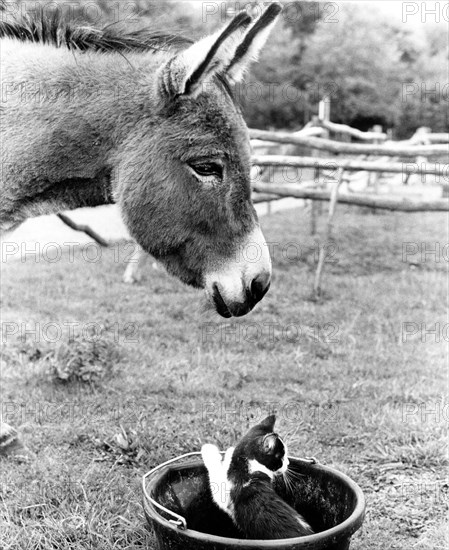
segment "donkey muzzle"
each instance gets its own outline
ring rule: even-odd
[[[257,227],[248,237],[235,258],[222,264],[222,268],[206,276],[206,290],[217,311],[221,316],[226,318],[243,316],[252,310],[257,303],[265,296],[269,289],[271,281],[271,261],[267,244],[259,227]]]
[[[268,291],[270,286],[271,276],[268,272],[260,275],[251,282],[250,286],[245,289],[245,302],[234,302],[226,303],[222,296],[218,287],[216,284],[214,284],[212,297],[216,310],[222,317],[228,318],[233,316],[237,317],[245,315],[252,310],[255,305],[263,298]]]

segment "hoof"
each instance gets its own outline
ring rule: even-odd
[[[8,457],[24,461],[34,458],[34,454],[26,448],[20,438],[16,429],[3,422],[0,422],[0,457]]]
[[[123,278],[123,282],[127,284],[134,284],[140,282],[141,278],[141,273],[136,263],[129,263],[124,273]]]
[[[139,278],[133,277],[128,277],[124,276],[123,278],[123,282],[126,284],[136,284],[140,283],[140,276]]]

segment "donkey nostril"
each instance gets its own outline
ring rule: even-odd
[[[262,299],[269,289],[270,285],[270,280],[271,278],[269,273],[265,272],[260,274],[252,280],[250,289],[251,295],[253,299],[256,303]]]

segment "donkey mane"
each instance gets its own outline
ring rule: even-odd
[[[193,41],[181,35],[172,34],[144,29],[128,32],[116,27],[109,25],[102,29],[69,22],[56,10],[52,15],[45,15],[40,12],[24,16],[17,20],[9,21],[0,21],[0,37],[7,37],[30,42],[50,44],[59,47],[65,47],[71,50],[84,51],[110,52],[153,51],[176,49],[182,49],[190,45]]]
[[[101,29],[85,25],[71,23],[64,19],[60,12],[56,11],[50,16],[37,11],[32,15],[27,15],[12,21],[6,21],[0,20],[0,38],[14,38],[24,42],[30,42],[48,44],[58,47],[63,47],[80,52],[93,51],[102,53],[117,52],[124,54],[128,52],[163,51],[179,51],[194,43],[194,41],[182,35],[144,29],[127,32],[120,28],[109,25]],[[225,75],[216,74],[215,80],[237,106],[237,99]]]

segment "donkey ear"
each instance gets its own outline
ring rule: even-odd
[[[232,81],[237,82],[241,81],[246,71],[252,62],[256,61],[270,33],[274,26],[279,15],[282,10],[282,5],[273,2],[248,30],[242,42],[237,49],[234,57],[226,70],[226,74]]]
[[[160,68],[157,76],[158,88],[159,93],[165,97],[172,98],[178,96],[194,96],[208,79],[215,74],[223,71],[229,64],[235,55],[237,47],[243,38],[245,31],[251,22],[251,18],[247,14],[242,12],[235,17],[224,29],[212,35],[203,38],[172,58]]]
[[[271,432],[273,431],[276,420],[276,416],[275,415],[271,415],[267,417],[261,422],[260,422],[259,426],[270,431]]]

